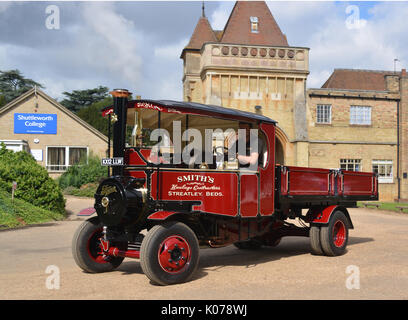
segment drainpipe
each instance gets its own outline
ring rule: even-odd
[[[397,195],[397,199],[398,203],[400,200],[400,124],[399,126],[400,120],[400,102],[401,101],[397,100]]]

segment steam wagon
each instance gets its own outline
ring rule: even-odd
[[[275,121],[262,115],[216,106],[187,102],[140,100],[129,101],[129,91],[122,89],[111,91],[114,101],[113,105],[101,111],[110,120],[113,138],[109,137],[109,157],[102,160],[110,176],[100,183],[95,194],[94,209],[79,214],[90,216],[78,229],[73,238],[73,257],[80,268],[87,272],[108,272],[118,267],[126,257],[139,259],[143,272],[154,283],[165,285],[185,282],[191,278],[198,266],[200,246],[216,248],[233,244],[239,249],[254,249],[264,246],[276,246],[284,236],[304,236],[310,238],[311,253],[316,255],[337,256],[345,253],[352,222],[347,208],[355,207],[358,200],[378,200],[378,180],[375,173],[289,166],[275,163]],[[248,141],[248,131],[250,140],[258,147],[253,149]],[[244,142],[240,152],[240,140],[243,135]]]

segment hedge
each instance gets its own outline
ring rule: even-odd
[[[13,180],[17,182],[17,189],[15,192],[15,197],[26,201],[34,205],[44,209],[60,213],[65,215],[65,200],[61,190],[55,181],[49,176],[47,171],[44,167],[40,166],[32,156],[25,151],[15,152],[6,149],[3,143],[0,148],[0,189],[11,193],[12,184]]]
[[[69,167],[67,171],[58,179],[58,183],[62,190],[68,187],[72,187],[79,188],[85,184],[94,183],[99,183],[101,179],[105,178],[107,175],[107,168],[102,166],[100,158],[91,154],[88,158],[87,163],[82,163]]]

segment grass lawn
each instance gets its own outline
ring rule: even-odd
[[[396,207],[400,206],[404,206],[408,207],[408,203],[388,202],[371,201],[366,203],[380,204],[380,205],[378,209],[381,210],[387,210],[391,211],[400,212],[400,209]],[[359,207],[364,207],[363,203],[366,201],[362,202],[358,202],[357,205]],[[402,212],[408,213],[408,209],[404,209],[404,211]],[[373,206],[369,206],[366,208],[372,208],[377,209]]]
[[[0,230],[5,229],[13,228],[26,225],[42,223],[51,221],[62,220],[65,218],[63,214],[46,210],[35,206],[31,204],[20,199],[14,198],[14,201],[11,200],[11,194],[0,190]]]

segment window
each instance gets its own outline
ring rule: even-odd
[[[65,147],[48,147],[47,150],[47,170],[52,171],[64,171],[67,169],[66,164],[66,157],[65,153],[66,149]]]
[[[52,171],[65,171],[68,167],[73,165],[78,164],[82,161],[86,160],[88,155],[88,147],[70,147],[64,146],[62,147],[47,147],[47,157],[46,166],[47,170]]]
[[[378,179],[379,183],[393,183],[393,164],[392,160],[373,160],[372,163],[372,168],[373,172],[378,174]]]
[[[371,107],[369,106],[351,106],[350,109],[350,124],[359,125],[371,125]]]
[[[258,33],[258,17],[250,17],[251,31],[253,33]]]
[[[340,159],[340,169],[348,171],[362,171],[361,160],[362,159]]]
[[[316,116],[316,121],[317,123],[321,123],[330,124],[331,122],[331,105],[317,105]]]

